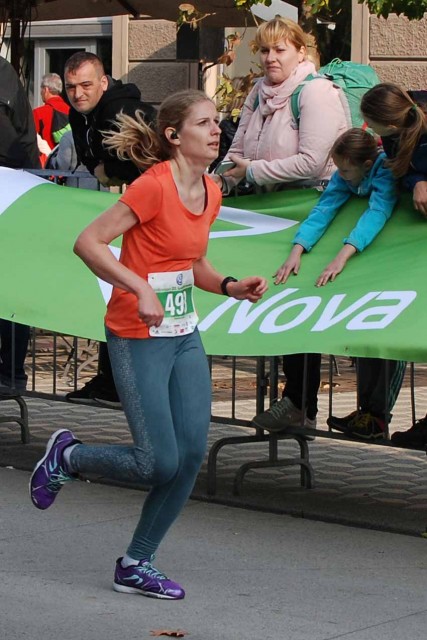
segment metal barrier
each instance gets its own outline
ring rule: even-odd
[[[71,171],[47,169],[25,169],[26,172],[31,173],[47,180],[48,181],[64,186],[72,186],[76,188],[83,188],[100,191],[109,190],[101,185],[95,177],[87,171]]]
[[[212,380],[213,404],[213,422],[245,427],[250,426],[252,416],[260,413],[282,395],[279,386],[283,385],[284,375],[279,373],[280,357],[208,356]],[[98,342],[82,338],[57,333],[32,327],[26,365],[28,376],[27,395],[62,400],[67,393],[81,387],[97,373],[98,365]],[[325,361],[328,357],[323,356],[322,372],[327,371],[329,394],[329,416],[332,412],[334,379],[340,377],[337,359],[330,355],[325,366]],[[409,369],[411,392],[411,418],[415,421],[415,369],[413,363]],[[350,362],[349,358],[342,359]]]
[[[239,444],[243,445],[265,442],[268,449],[267,459],[248,461],[237,470],[234,481],[234,492],[239,495],[245,474],[250,470],[272,467],[300,466],[300,485],[308,489],[314,486],[314,475],[309,456],[309,446],[304,436],[296,430],[292,433],[271,434],[251,425],[251,417],[261,412],[279,396],[283,381],[279,371],[280,358],[224,356],[209,356],[212,383],[213,399],[213,423],[233,425],[239,427],[251,427],[250,433],[246,428],[241,434],[220,438],[212,445],[208,455],[208,494],[215,495],[218,455],[225,446]],[[26,366],[28,377],[27,396],[64,400],[66,393],[81,387],[97,373],[98,357],[98,343],[94,341],[32,328]],[[15,416],[9,415],[0,417],[0,422],[16,421],[20,426],[22,442],[29,442],[28,416],[24,399],[17,394],[5,398],[0,395],[0,400],[13,399],[19,404],[20,414]],[[331,415],[334,397],[333,388],[341,374],[336,357],[323,357],[323,374],[327,368],[328,402],[328,414]],[[410,391],[411,419],[415,422],[415,366],[411,364],[408,371]],[[314,430],[312,435],[349,441],[348,435],[334,432],[328,427]],[[286,447],[290,443],[298,446],[299,455],[279,455],[279,443]],[[427,387],[427,366],[417,365],[420,369]],[[374,444],[389,445],[390,441],[382,440]]]

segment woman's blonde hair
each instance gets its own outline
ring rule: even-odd
[[[390,83],[381,83],[370,89],[363,97],[361,103],[361,112],[365,118],[383,126],[396,126],[399,138],[396,156],[391,159],[387,160],[387,164],[397,178],[404,176],[408,171],[413,153],[422,135],[426,129],[426,116],[422,109],[413,101],[408,93],[397,85]]]
[[[362,165],[367,161],[375,162],[379,152],[377,142],[373,135],[362,129],[354,127],[348,130],[339,136],[335,141],[330,152],[330,157],[334,158],[337,157],[346,160],[353,165],[357,166]]]
[[[278,17],[263,23],[258,27],[254,41],[255,45],[258,49],[266,45],[275,45],[282,41],[290,43],[299,51],[302,47],[307,48],[307,41],[305,33],[299,25],[294,21],[287,18]]]
[[[161,103],[157,116],[155,130],[144,122],[144,115],[142,111],[137,111],[134,118],[121,112],[116,118],[118,125],[117,130],[103,131],[104,145],[109,149],[114,151],[121,160],[130,160],[142,171],[159,162],[170,159],[173,155],[175,147],[170,143],[165,134],[166,128],[172,127],[178,134],[191,108],[194,104],[211,100],[201,91],[189,89],[172,94]]]

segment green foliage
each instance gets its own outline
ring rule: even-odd
[[[263,4],[267,6],[271,6],[271,0],[234,0],[234,3],[238,8],[249,9],[255,4]]]
[[[176,22],[177,30],[184,24],[189,24],[192,29],[198,29],[198,23],[213,14],[207,13],[203,14],[198,11],[194,5],[187,3],[183,3],[185,4],[180,4],[178,8],[179,12],[178,18]]]
[[[427,0],[358,0],[359,4],[366,4],[372,14],[387,18],[390,13],[402,14],[410,19],[421,19],[427,10]],[[303,0],[302,3],[310,7],[313,14],[319,13],[323,10],[330,10],[331,0]],[[340,3],[343,7],[350,0],[341,0]]]
[[[260,76],[260,72],[255,72],[251,70],[245,77],[232,79],[224,72],[220,78],[219,84],[215,93],[218,111],[229,114],[234,121],[239,117],[244,100],[253,86],[255,79]]]
[[[329,0],[306,0],[301,3],[311,7],[311,11],[313,14],[317,13],[323,9],[329,10],[329,4],[330,4]]]
[[[358,0],[360,4],[366,4],[368,7],[371,13],[387,18],[390,13],[402,14],[403,15],[410,19],[421,19],[427,10],[427,0]]]
[[[386,18],[392,13],[401,14],[410,19],[421,19],[427,10],[427,0],[358,0],[359,4],[366,4],[372,14]],[[324,11],[330,10],[331,0],[302,0],[298,3],[290,0],[290,4],[304,4],[311,8],[311,12],[314,14]],[[234,0],[236,6],[240,8],[250,9],[250,7],[260,1],[267,6],[271,5],[271,0]],[[339,0],[343,10],[346,4],[351,4],[350,0]]]

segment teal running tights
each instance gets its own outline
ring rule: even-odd
[[[127,550],[128,555],[137,560],[149,558],[156,550],[169,528],[181,511],[191,492],[205,454],[211,407],[211,385],[208,364],[197,329],[190,335],[168,338],[130,339],[117,337],[107,331],[107,341],[115,382],[133,439],[133,446],[109,445],[77,445],[71,453],[70,462],[72,471],[84,474],[93,473],[124,482],[138,483],[150,487],[132,540]]]

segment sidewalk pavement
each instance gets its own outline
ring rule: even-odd
[[[28,494],[29,472],[0,468],[1,610],[0,639],[5,640],[39,639],[48,640],[150,640],[152,631],[182,629],[190,640],[424,640],[427,618],[426,571],[426,541],[412,537],[318,522],[194,501],[190,501],[159,549],[156,565],[184,586],[187,596],[181,601],[162,601],[114,592],[111,588],[115,559],[123,553],[139,514],[143,495],[140,491],[82,482],[67,485],[48,512],[37,511],[31,504]]]
[[[299,467],[273,468],[251,471],[246,475],[240,496],[233,496],[233,478],[239,467],[248,461],[268,458],[268,442],[226,446],[221,450],[218,459],[217,494],[213,497],[207,496],[207,481],[206,464],[202,467],[192,497],[199,500],[329,522],[333,522],[419,536],[427,532],[427,460],[426,453],[348,441],[319,438],[309,445],[311,463],[314,469],[316,486],[311,490],[299,486]],[[88,443],[129,443],[130,439],[123,413],[98,407],[72,404],[27,397],[29,407],[31,443],[22,446],[18,427],[12,423],[0,424],[0,467],[12,467],[29,471],[43,454],[46,443],[52,432],[60,428],[71,428],[77,437]],[[394,413],[393,423],[396,428],[407,428],[410,424],[410,389],[402,389]],[[225,436],[252,434],[252,429],[226,425],[212,424],[209,437],[209,446]],[[354,393],[337,393],[334,402],[334,410],[337,415],[344,415],[354,408]],[[296,456],[299,452],[294,440],[282,440],[279,445],[280,457]],[[254,412],[254,406],[248,401],[243,401],[238,408],[239,417],[250,419]],[[325,425],[327,413],[327,394],[321,394],[318,425]],[[427,409],[427,388],[416,388],[420,412]],[[9,412],[17,406],[12,400],[0,404],[0,413]],[[227,414],[223,403],[214,403],[214,415]]]

